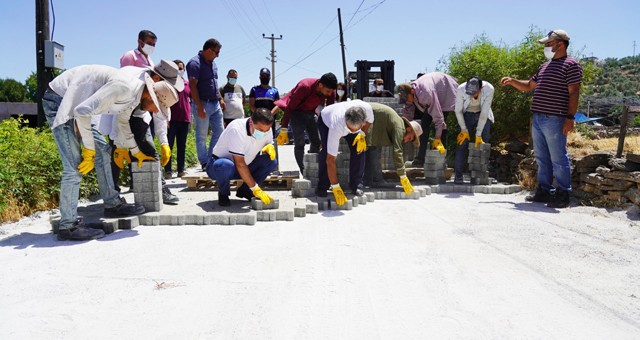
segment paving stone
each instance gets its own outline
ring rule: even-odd
[[[354,208],[359,206],[358,202],[359,204],[358,197],[356,196],[351,199],[352,205]]]
[[[140,225],[155,226],[161,225],[160,224],[160,218],[159,214],[155,213],[146,213],[138,216]]]
[[[324,200],[318,202],[318,209],[324,211],[329,210],[329,201],[325,199],[322,199]]]
[[[453,187],[453,192],[460,193],[468,193],[472,192],[471,187],[470,185],[458,185],[454,184]]]
[[[499,186],[496,185],[488,187],[491,194],[503,194],[505,193],[505,189],[503,186]]]
[[[256,210],[263,210],[278,209],[279,207],[279,200],[277,199],[272,199],[270,203],[268,204],[264,204],[261,200],[256,197],[252,197],[251,200],[251,209]]]
[[[305,189],[311,189],[311,183],[309,180],[305,179],[297,179],[292,181],[292,188]]]
[[[101,228],[104,232],[106,234],[110,234],[114,232],[119,229],[124,229],[120,227],[121,222],[117,219],[104,219],[102,220],[101,221]],[[57,227],[53,234],[57,234],[58,230]]]
[[[439,193],[450,193],[455,192],[454,185],[449,183],[444,183],[439,185]]]
[[[171,225],[185,225],[185,215],[173,215],[171,221]]]
[[[276,221],[293,221],[294,219],[294,211],[292,210],[275,210],[276,216]]]
[[[238,214],[229,214],[229,220],[228,218],[229,223],[227,224],[232,225],[236,225],[237,223],[237,218]]]
[[[291,192],[292,192],[292,195],[294,198],[311,197],[315,196],[315,189],[307,189],[293,188]]]
[[[357,198],[359,206],[360,205],[366,205],[368,200],[366,194],[362,196],[358,196],[354,197]]]
[[[471,163],[473,164],[469,164],[469,170],[474,171],[488,171],[489,169],[489,165],[487,164],[475,164]]]
[[[204,217],[203,215],[199,215],[187,214],[189,215],[185,215],[185,224],[188,225],[203,225],[204,223]]]
[[[160,215],[159,222],[160,225],[172,225],[172,215],[166,215],[162,214],[164,215]]]
[[[330,201],[329,204],[329,209],[326,210],[351,210],[353,209],[352,202],[349,200],[348,199],[346,203],[342,205],[338,205],[335,201]]]
[[[317,214],[319,209],[318,208],[318,203],[317,203],[309,202],[311,203],[307,203],[305,207],[306,212],[310,214]]]
[[[294,207],[294,217],[306,217],[306,208],[304,207]]]
[[[243,214],[236,214],[235,219],[235,223],[238,225],[255,225],[257,220],[257,218],[256,214],[250,214],[247,213]]]
[[[429,187],[431,191],[431,193],[440,193],[440,185],[438,184],[434,184],[436,185],[432,185]]]
[[[523,189],[519,186],[521,185],[514,184],[510,184],[512,185],[507,185],[505,192],[506,194],[510,194],[519,192]]]
[[[120,218],[117,221],[117,227],[113,229],[115,230],[120,229],[128,229],[126,230],[132,229],[136,227],[140,224],[138,216],[130,216],[126,217]],[[103,220],[103,225],[105,221],[107,220]]]
[[[441,164],[437,163],[425,163],[424,166],[424,170],[426,171],[443,170],[444,172],[444,163]]]
[[[481,185],[476,185],[472,186],[472,192],[475,193],[480,193],[485,194],[489,193],[490,188],[489,186]]]
[[[487,171],[477,171],[473,170],[475,171],[471,171],[471,176],[469,177],[473,178],[484,179],[489,178],[489,172]]]
[[[373,193],[367,192],[366,192],[363,197],[366,196],[367,202],[374,202],[375,200],[375,195]]]
[[[487,178],[485,179],[475,178],[471,178],[469,182],[473,185],[490,185],[491,183],[491,179]]]

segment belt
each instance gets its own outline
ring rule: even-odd
[[[215,156],[217,155],[213,154],[211,155],[211,159],[216,160],[220,158],[221,157]]]

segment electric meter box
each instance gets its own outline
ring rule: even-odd
[[[64,46],[54,41],[46,40],[45,43],[45,67],[53,68],[58,69],[64,69]]]

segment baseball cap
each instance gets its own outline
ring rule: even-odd
[[[164,80],[180,92],[184,89],[184,83],[183,79],[179,75],[179,69],[177,65],[173,61],[162,59],[159,64],[158,64],[153,67],[147,67],[157,74]]]
[[[544,44],[549,41],[554,40],[560,40],[569,41],[570,39],[566,31],[560,29],[556,29],[549,32],[545,38],[539,40],[538,39],[539,43]]]
[[[481,88],[482,80],[478,77],[471,77],[467,82],[465,86],[465,93],[468,95],[473,95]]]
[[[260,74],[263,74],[270,75],[270,70],[267,68],[263,68],[260,70]]]

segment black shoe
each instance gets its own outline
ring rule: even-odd
[[[360,197],[364,195],[364,191],[360,188],[358,188],[356,189],[351,191],[352,194],[356,196]]]
[[[370,183],[369,186],[372,188],[388,188],[386,189],[395,188],[396,186],[396,185],[392,183],[390,183],[384,180],[379,180],[381,181],[375,181]]]
[[[327,190],[316,189],[316,196],[321,197],[327,197]]]
[[[550,196],[549,202],[547,203],[547,207],[552,208],[559,208],[559,209],[568,207],[570,203],[570,193],[567,191],[559,189],[556,189],[555,194],[551,195]]]
[[[546,190],[540,188],[539,187],[533,195],[526,196],[525,200],[529,202],[534,202],[547,203],[549,202],[551,197],[550,193]]]
[[[207,163],[201,163],[201,165],[202,171],[206,172],[206,169]]]
[[[222,206],[230,206],[231,203],[230,202],[229,195],[227,195],[219,193],[218,196],[219,205]]]
[[[424,163],[425,163],[424,159],[419,159],[415,158],[411,163],[411,167],[417,168],[421,168],[424,167]]]
[[[463,177],[459,177],[457,175],[454,179],[454,184],[464,184],[464,182]]]
[[[81,221],[76,221],[72,227],[64,229],[59,229],[57,234],[57,238],[59,241],[70,240],[77,241],[81,241],[97,239],[104,237],[105,235],[104,231],[100,229],[94,229],[86,227]]]
[[[236,193],[236,197],[241,198],[243,198],[249,201],[251,201],[251,198],[254,197],[254,196],[251,190],[248,186],[244,185],[242,185],[237,189]]]
[[[172,194],[167,186],[163,186],[162,189],[163,203],[166,204],[173,205],[177,205],[179,201],[179,199],[176,195]]]
[[[130,216],[144,214],[145,210],[144,206],[137,204],[128,204],[125,199],[122,197],[120,198],[121,202],[116,207],[108,208],[104,208],[104,216],[110,218]]]

